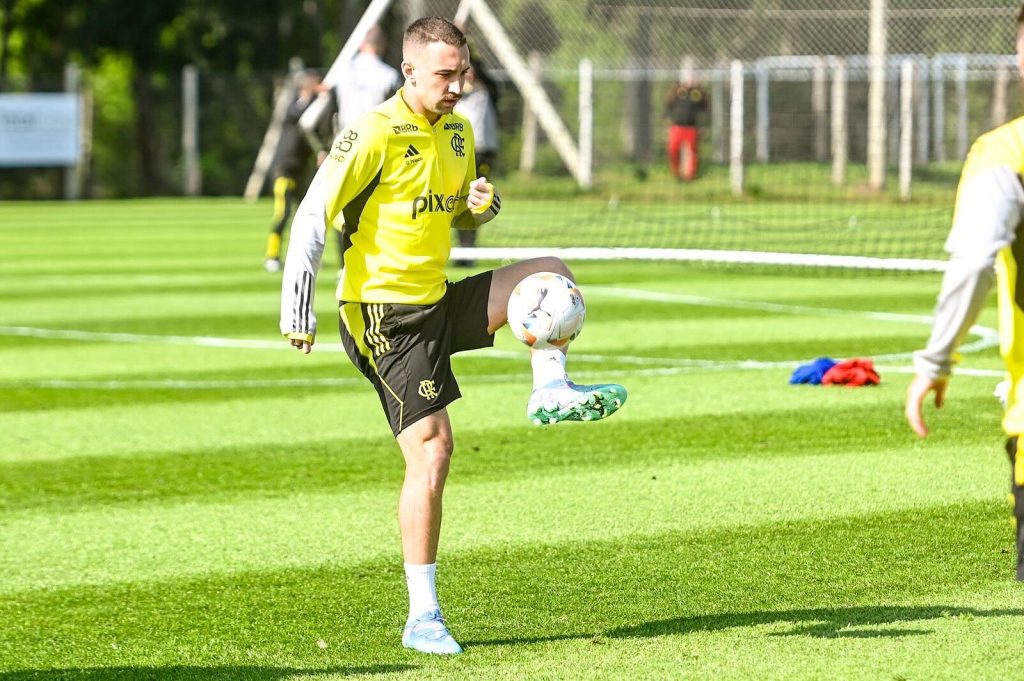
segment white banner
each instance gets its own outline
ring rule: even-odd
[[[78,162],[80,151],[79,126],[79,96],[72,93],[53,93],[49,94],[0,94],[0,166],[13,167],[71,166]]]

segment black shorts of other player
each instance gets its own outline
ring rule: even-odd
[[[487,306],[491,283],[492,273],[488,271],[447,285],[446,293],[438,303],[427,305],[340,302],[340,326],[343,345],[349,358],[376,389],[394,435],[427,415],[443,408],[461,396],[450,362],[450,356],[458,352],[493,346],[494,336],[487,332],[488,323]]]

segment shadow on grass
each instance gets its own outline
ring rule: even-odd
[[[806,636],[818,638],[897,637],[930,633],[929,629],[884,628],[880,629],[872,628],[896,624],[902,625],[936,619],[965,620],[988,617],[1024,616],[1023,609],[999,609],[987,610],[938,605],[934,606],[863,606],[827,609],[823,608],[799,609],[766,612],[726,613],[718,615],[678,618],[649,622],[633,627],[616,629],[606,634],[611,638],[638,638],[706,631],[717,631],[734,628],[774,624],[793,624],[792,629],[771,634],[777,636]]]
[[[297,675],[313,678],[323,675],[355,676],[407,671],[416,668],[411,665],[395,664],[387,665],[336,667],[320,669],[302,669],[285,667],[235,666],[193,666],[78,668],[0,672],[0,681],[183,681],[197,679],[208,681],[282,681]]]
[[[987,610],[946,606],[867,606],[829,609],[819,608],[758,612],[732,613],[651,621],[632,627],[619,628],[596,634],[575,634],[530,638],[465,641],[466,646],[494,646],[549,642],[558,640],[589,639],[597,642],[603,639],[648,638],[767,625],[793,625],[791,629],[769,633],[770,636],[803,636],[815,638],[897,638],[930,634],[932,629],[901,626],[892,628],[887,625],[904,625],[938,619],[971,621],[976,618],[1013,616],[1024,617],[1024,609],[999,609]]]

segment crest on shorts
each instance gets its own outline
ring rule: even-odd
[[[418,394],[428,400],[434,400],[439,396],[433,380],[424,380],[419,383]]]

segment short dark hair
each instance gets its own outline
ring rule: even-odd
[[[1017,22],[1019,27],[1024,25],[1024,6],[1023,4],[1018,13],[1017,18]]]
[[[412,45],[426,45],[433,42],[440,42],[457,47],[466,46],[466,38],[463,32],[449,20],[435,16],[421,18],[415,21],[406,29],[403,42],[403,48]]]

